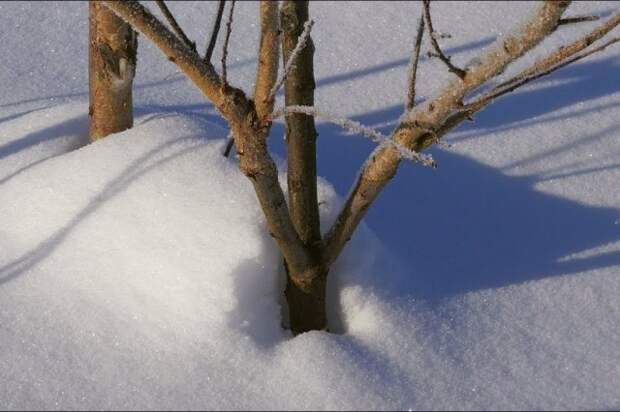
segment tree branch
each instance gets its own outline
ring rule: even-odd
[[[303,277],[309,265],[309,257],[292,224],[284,195],[279,183],[277,169],[267,149],[266,137],[269,131],[268,127],[256,128],[257,122],[256,113],[252,104],[241,90],[231,87],[223,88],[221,80],[210,63],[205,63],[199,55],[183,43],[154,16],[137,1],[112,1],[106,0],[104,4],[152,41],[172,61],[188,76],[228,121],[234,136],[241,171],[249,178],[252,183],[265,216],[268,228],[283,255],[291,267]]]
[[[280,35],[278,9],[278,1],[262,0],[260,6],[261,34],[256,75],[254,98],[258,117],[261,121],[267,117],[273,109],[274,99],[269,99],[270,93],[276,82],[279,62]]]
[[[438,130],[440,136],[444,135],[466,118],[470,117],[488,105],[495,99],[516,89],[528,83],[600,51],[618,42],[620,38],[615,38],[596,48],[584,53],[577,54],[607,34],[620,24],[620,11],[586,35],[570,44],[561,46],[554,52],[531,65],[510,79],[502,83],[468,103],[463,105],[458,111],[450,116]]]
[[[232,97],[232,91],[228,96],[222,93],[221,80],[211,64],[203,62],[199,55],[185,44],[149,11],[137,1],[104,1],[105,5],[143,34],[150,40],[165,54],[168,59],[174,63],[190,78],[225,117],[230,120],[235,120],[235,107],[227,103],[228,97]]]
[[[436,33],[433,28],[430,10],[430,0],[423,0],[423,4],[424,16],[429,33],[430,40],[433,47],[437,55],[443,63],[447,66],[449,71],[455,74],[462,79],[466,75],[466,71],[458,67],[451,63],[450,57],[446,56],[441,49],[436,39]]]
[[[602,51],[613,44],[620,42],[620,38],[613,38],[602,45],[586,52],[576,55],[552,67],[546,69],[514,82],[510,83],[503,87],[495,88],[469,103],[464,105],[456,112],[447,118],[435,134],[440,138],[445,135],[464,120],[471,117],[478,112],[490,104],[496,99],[542,77],[546,76],[568,65],[576,62],[591,55]]]
[[[193,50],[196,51],[196,46],[195,42],[191,41],[186,35],[165,3],[164,0],[156,0],[156,3],[167,20],[175,32],[184,43]]]
[[[226,88],[228,86],[227,79],[227,61],[228,49],[229,41],[232,30],[233,14],[234,12],[235,0],[232,0],[230,6],[229,13],[226,25],[226,31],[225,40],[223,46],[221,61],[222,69],[222,87]]]
[[[321,236],[317,190],[316,140],[317,134],[313,117],[306,114],[296,113],[285,118],[286,130],[288,200],[290,215],[295,228],[306,248],[319,262]],[[314,47],[310,34],[312,22],[309,17],[309,1],[286,0],[282,5],[281,16],[283,60],[287,61],[281,81],[285,81],[285,102],[286,106],[297,105],[313,106],[314,102],[315,81],[314,76]],[[269,94],[269,103],[273,105],[277,83]]]
[[[232,133],[229,133],[226,138],[226,142],[224,151],[223,152],[223,156],[227,158],[228,158],[234,145],[234,139],[232,135]]]
[[[558,26],[579,23],[583,22],[596,21],[600,19],[600,17],[599,16],[591,15],[586,15],[582,16],[578,16],[559,19]]]
[[[397,150],[402,158],[408,159],[422,164],[422,165],[435,168],[437,166],[432,156],[419,153],[412,150],[399,144],[391,138],[372,128],[347,118],[337,116],[327,112],[319,110],[312,106],[294,105],[285,107],[273,112],[270,116],[270,119],[274,119],[291,114],[299,113],[323,119],[329,122],[349,131],[366,137],[381,146],[392,146]],[[426,130],[430,133],[434,132]]]
[[[527,68],[512,78],[496,87],[497,88],[506,87],[512,83],[517,82],[536,73],[547,69],[559,63],[568,57],[590,46],[591,44],[600,39],[620,24],[620,11],[601,24],[589,33],[576,41],[568,45],[559,48],[548,56],[539,60],[533,65]]]
[[[408,85],[408,91],[405,109],[406,111],[410,111],[415,106],[416,83],[417,71],[424,30],[424,16],[422,15],[419,20],[414,49],[412,55],[409,66]]]
[[[295,68],[296,61],[302,49],[303,50],[310,35],[311,30],[314,23],[312,20],[308,20],[304,23],[303,30],[297,39],[294,49],[286,59],[284,67],[283,73],[272,89],[269,94],[268,100],[274,100],[276,94],[282,86],[290,73]]]
[[[205,54],[204,59],[205,62],[210,62],[212,57],[213,52],[216,44],[221,25],[221,22],[225,5],[225,0],[219,0],[218,6],[218,10],[214,24]]]
[[[463,79],[449,84],[438,96],[404,115],[392,136],[395,141],[418,152],[430,141],[436,141],[437,137],[428,133],[429,125],[439,125],[460,106],[463,98],[470,92],[488,80],[503,72],[508,65],[538,44],[556,29],[559,20],[570,2],[564,1],[550,1],[542,4],[521,29],[512,35],[497,41],[493,47],[480,59],[480,63],[470,68]],[[372,203],[395,174],[400,163],[400,154],[392,147],[377,147],[365,163],[353,186],[345,203],[335,222],[325,237],[324,244],[324,258],[327,265],[335,260]]]

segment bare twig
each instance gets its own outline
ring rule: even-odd
[[[600,46],[586,52],[571,57],[556,65],[540,71],[517,81],[509,83],[505,86],[492,89],[490,92],[486,93],[472,102],[464,105],[463,110],[467,112],[470,116],[489,104],[495,99],[501,96],[511,92],[533,81],[550,74],[560,69],[591,55],[599,52],[616,43],[620,42],[620,37],[616,37],[606,42]]]
[[[586,35],[570,44],[561,47],[549,55],[539,60],[534,64],[525,69],[510,79],[497,86],[496,89],[505,87],[513,83],[518,82],[525,78],[554,66],[569,57],[583,50],[604,36],[620,24],[620,11]]]
[[[163,0],[156,0],[156,3],[167,20],[174,31],[185,44],[193,50],[196,51],[196,44],[188,38],[182,29],[169,9]]]
[[[232,29],[233,16],[235,3],[235,0],[232,0],[229,11],[228,19],[226,25],[226,32],[221,61],[222,67],[222,85],[224,88],[228,85],[227,80],[227,67],[226,63],[227,59],[229,41]]]
[[[424,18],[422,14],[419,20],[414,49],[411,58],[409,67],[408,86],[408,91],[406,105],[405,107],[406,111],[410,111],[415,106],[416,84],[417,71],[424,30]]]
[[[615,38],[600,46],[587,52],[575,56],[553,67],[535,74],[529,77],[523,78],[502,88],[495,88],[489,92],[479,97],[475,100],[462,106],[463,107],[448,117],[438,129],[436,133],[438,137],[442,137],[460,124],[463,120],[468,119],[472,120],[472,116],[490,104],[496,99],[517,89],[533,81],[550,74],[557,70],[591,55],[601,51],[613,44],[620,42],[620,38]]]
[[[552,73],[568,65],[601,51],[614,44],[620,42],[620,38],[614,38],[596,48],[572,57],[559,64],[542,71],[501,88],[495,88],[469,103],[464,105],[452,115],[448,116],[436,131],[437,140],[444,136],[466,119],[471,119],[473,115],[485,107],[492,103],[495,99],[513,91],[530,82]]]
[[[446,56],[441,49],[438,43],[436,38],[436,34],[433,27],[432,22],[430,10],[430,0],[423,0],[424,17],[428,28],[430,40],[433,47],[437,56],[447,66],[449,71],[455,74],[462,79],[466,75],[466,71],[456,66],[451,62],[450,57]]]
[[[579,16],[563,18],[558,21],[558,26],[571,24],[584,22],[595,21],[599,20],[600,18],[599,16],[591,15],[586,15],[582,16]]]
[[[234,139],[232,133],[233,132],[231,132],[227,135],[225,148],[223,154],[224,157],[228,158],[234,145]]]
[[[495,99],[513,91],[531,82],[554,72],[591,55],[599,52],[616,43],[620,42],[620,38],[614,38],[595,48],[583,53],[577,54],[620,24],[620,12],[585,36],[570,44],[562,46],[552,53],[536,62],[512,78],[502,83],[468,103],[464,104],[454,113],[447,117],[437,131],[439,137],[443,136],[459,124],[490,104]]]
[[[272,89],[268,97],[268,100],[273,100],[277,92],[281,88],[290,72],[295,65],[295,61],[301,50],[306,46],[307,40],[310,35],[311,30],[314,23],[314,20],[309,20],[304,23],[304,30],[300,35],[298,39],[297,44],[294,49],[286,63],[284,68],[283,73]]]
[[[351,132],[367,137],[381,146],[391,146],[395,148],[401,157],[418,162],[426,166],[436,167],[436,163],[431,156],[418,153],[401,145],[389,137],[374,129],[353,120],[337,116],[327,112],[321,111],[311,106],[287,106],[272,113],[270,116],[271,120],[290,114],[299,113],[323,119],[350,131]]]
[[[213,28],[210,37],[207,48],[205,53],[204,60],[206,62],[210,62],[212,57],[213,52],[216,44],[221,25],[221,22],[225,5],[225,0],[219,0],[218,10]]]

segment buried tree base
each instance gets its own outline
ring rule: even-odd
[[[307,287],[301,287],[294,280],[287,268],[287,282],[284,294],[288,305],[289,319],[290,328],[294,335],[313,330],[327,330],[326,297],[327,270],[322,269],[313,271],[315,274]]]

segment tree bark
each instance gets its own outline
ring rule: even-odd
[[[285,297],[288,305],[289,313],[289,320],[290,328],[294,335],[313,330],[327,330],[326,294],[327,279],[328,269],[320,264],[315,265],[306,271],[304,278],[307,279],[307,283],[300,283],[299,278],[288,266],[285,260],[285,266],[287,274],[287,282],[285,292]]]
[[[125,22],[104,5],[97,1],[90,1],[89,8],[89,80],[90,103],[89,107],[90,125],[89,135],[91,142],[111,134],[132,128],[133,122],[132,86],[136,64],[137,40],[136,34],[129,24]]]
[[[286,116],[286,124],[288,204],[292,222],[312,261],[321,262],[320,253],[321,237],[317,193],[316,142],[317,135],[313,116],[302,114],[291,114]],[[294,333],[327,328],[327,322],[325,312],[325,290],[327,271],[322,265],[312,265],[312,269],[306,269],[304,276],[289,269],[285,294],[289,308],[291,327]],[[285,82],[285,106],[296,105],[313,106],[315,85],[313,66],[314,44],[309,36],[304,47],[296,57],[295,63]],[[308,1],[289,1],[284,2],[281,9],[282,46],[284,66],[289,59],[304,28],[304,24],[309,18]]]

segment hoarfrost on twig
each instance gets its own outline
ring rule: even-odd
[[[273,87],[268,96],[267,101],[274,99],[275,95],[282,86],[288,75],[289,75],[295,64],[295,62],[299,55],[301,51],[305,46],[310,35],[311,29],[314,24],[314,20],[308,19],[304,24],[304,28],[298,39],[297,43],[285,65],[282,76],[278,80]]]
[[[381,146],[391,146],[395,148],[401,157],[418,162],[426,166],[436,168],[436,163],[432,156],[419,153],[412,150],[400,144],[389,137],[374,129],[363,125],[350,119],[339,117],[327,112],[321,111],[312,106],[307,106],[294,105],[285,107],[273,112],[270,117],[272,120],[283,116],[287,114],[298,113],[320,118],[328,121],[343,128],[355,133],[369,138],[373,141]]]

